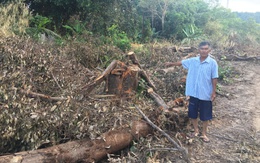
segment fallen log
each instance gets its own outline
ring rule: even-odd
[[[109,154],[116,152],[125,148],[131,144],[134,139],[139,139],[140,137],[144,137],[151,133],[151,128],[146,122],[142,121],[134,121],[131,128],[126,128],[115,130],[109,131],[105,133],[96,139],[91,141],[85,140],[74,141],[63,144],[58,145],[51,147],[37,150],[33,151],[28,151],[16,153],[11,155],[1,156],[0,159],[0,163],[51,163],[55,162],[70,163],[76,163],[81,162],[88,163],[97,162],[104,158]]]
[[[243,56],[231,55],[233,54],[229,55],[220,56],[222,57],[219,59],[230,61],[249,61],[260,60],[260,56],[251,57]]]

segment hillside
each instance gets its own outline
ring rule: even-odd
[[[260,12],[253,13],[245,12],[235,12],[235,14],[243,20],[247,20],[252,19],[256,21],[258,23],[260,23]]]

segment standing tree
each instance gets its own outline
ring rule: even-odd
[[[159,18],[161,20],[161,24],[162,32],[164,32],[164,30],[165,18],[168,10],[170,6],[171,5],[172,5],[175,0],[142,0],[139,2],[139,6],[143,8],[146,11],[151,14],[152,20],[152,28],[154,25],[154,21],[155,17]]]

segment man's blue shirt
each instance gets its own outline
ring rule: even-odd
[[[188,73],[186,81],[186,90],[185,92],[186,96],[192,96],[202,100],[210,101],[211,99],[211,95],[213,90],[213,86],[212,79],[217,78],[218,78],[218,65],[217,63],[214,59],[209,56],[202,62],[200,61],[200,57],[198,56],[199,57],[195,57],[184,60],[182,60],[182,66],[189,71],[188,72]]]

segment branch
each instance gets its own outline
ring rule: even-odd
[[[156,90],[156,86],[154,84],[150,79],[147,74],[144,70],[140,70],[139,73],[142,78],[149,84],[147,85],[151,87],[155,90]]]
[[[80,92],[84,92],[83,91],[87,93],[87,95],[90,94],[93,89],[98,85],[103,82],[106,77],[110,74],[113,69],[115,69],[118,64],[119,63],[120,63],[119,61],[115,60],[113,60],[109,66],[104,70],[100,76],[95,79],[92,83],[87,84],[81,88],[80,87]]]
[[[52,97],[48,95],[38,93],[30,91],[31,90],[25,90],[17,88],[13,87],[15,88],[11,88],[14,90],[18,90],[19,92],[31,97],[35,98],[37,97],[48,100],[53,101],[61,101],[66,100],[69,98],[59,97]]]
[[[152,149],[147,149],[148,152],[148,150],[151,151],[178,151],[178,149],[176,148],[150,148]]]
[[[233,139],[222,136],[211,133],[207,133],[210,135],[214,136],[218,138],[224,139],[230,141],[237,142],[239,142]]]
[[[60,89],[62,91],[63,91],[62,87],[60,85],[54,75],[52,71],[51,70],[51,74],[55,82]]]
[[[148,88],[147,91],[150,96],[154,99],[157,104],[165,110],[168,110],[169,108],[169,107],[164,101],[152,88]]]
[[[142,68],[135,54],[133,53],[135,52],[129,52],[127,55],[132,62],[133,64],[138,65],[138,66],[141,70]]]
[[[190,161],[189,157],[188,156],[188,151],[184,148],[178,145],[178,143],[177,143],[166,133],[152,122],[151,121],[141,110],[141,109],[136,106],[135,107],[143,117],[148,123],[150,125],[162,134],[173,144],[174,144],[174,145],[182,154],[185,160],[189,163]]]

